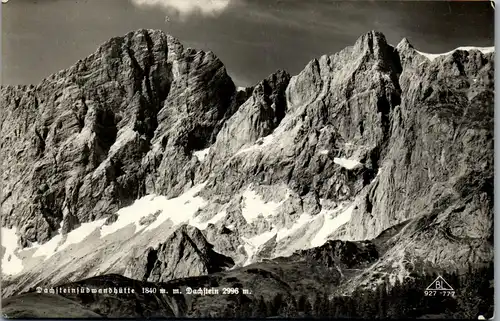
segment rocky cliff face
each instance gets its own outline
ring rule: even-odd
[[[300,197],[323,198],[338,202],[352,198],[375,176],[380,160],[380,151],[387,139],[390,124],[389,119],[392,109],[400,103],[400,89],[398,83],[398,76],[401,71],[395,50],[386,43],[382,35],[377,33],[369,33],[358,40],[356,45],[332,56],[323,56],[318,60],[312,60],[299,75],[292,77],[286,91],[287,113],[279,127],[260,144],[256,144],[247,149],[242,150],[227,161],[225,170],[215,172],[209,182],[209,186],[214,194],[229,195],[228,190],[242,187],[250,182],[269,185],[285,183]],[[345,159],[358,164],[347,170],[340,163]]]
[[[63,223],[65,231],[72,230],[80,224],[106,217],[148,193],[174,195],[192,180],[190,173],[195,165],[190,162],[192,152],[204,148],[213,142],[224,121],[234,112],[243,99],[236,90],[223,65],[212,53],[186,49],[176,40],[158,31],[141,30],[122,37],[113,39],[100,47],[97,52],[68,69],[51,76],[36,86],[2,87],[1,104],[2,191],[2,226],[18,228],[23,247],[35,242],[44,243],[54,236]]]
[[[103,44],[94,55],[32,87],[2,87],[0,145],[2,226],[26,249],[19,251],[5,245],[3,265],[18,262],[18,270],[11,274],[10,294],[47,280],[65,282],[106,273],[118,273],[136,279],[155,281],[199,275],[282,256],[320,246],[330,239],[359,241],[384,239],[383,246],[376,249],[369,245],[363,250],[372,265],[344,284],[367,285],[375,279],[392,281],[428,269],[446,269],[490,262],[493,256],[493,92],[494,54],[473,50],[459,50],[435,58],[416,51],[406,39],[395,47],[388,44],[382,34],[373,31],[361,37],[354,45],[332,55],[313,60],[296,77],[279,70],[250,89],[238,90],[215,55],[183,47],[178,41],[158,31],[141,30]],[[342,256],[351,250],[331,247],[327,252]],[[52,258],[43,272],[38,266],[43,257]],[[353,264],[345,257],[341,264]],[[124,262],[134,262],[129,269]]]
[[[347,237],[356,239],[373,237],[395,223],[412,221],[401,234],[384,260],[386,266],[397,265],[405,276],[414,270],[421,272],[421,262],[442,268],[466,266],[471,263],[487,263],[493,259],[493,148],[494,54],[483,54],[478,51],[457,51],[449,55],[432,60],[422,55],[405,40],[397,46],[402,68],[399,81],[402,92],[401,103],[393,112],[390,134],[379,176],[367,189],[364,211],[356,212],[345,228]]]

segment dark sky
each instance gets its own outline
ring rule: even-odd
[[[359,36],[371,30],[378,30],[385,34],[389,42],[395,45],[405,36],[418,50],[431,53],[445,52],[460,46],[494,46],[494,11],[488,2],[401,1],[261,0],[11,0],[2,5],[2,84],[20,84],[37,83],[45,77],[67,67],[96,50],[98,46],[110,38],[141,28],[161,29],[179,39],[188,47],[211,50],[223,61],[236,84],[244,86],[253,84],[278,69],[285,69],[295,75],[313,58],[333,53],[353,44]],[[196,4],[203,5],[203,10],[196,10]]]

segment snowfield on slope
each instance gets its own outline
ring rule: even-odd
[[[342,204],[333,209],[324,209],[318,214],[313,216],[308,213],[302,213],[290,228],[278,228],[273,224],[271,230],[249,237],[243,237],[245,253],[249,256],[244,264],[245,266],[254,262],[254,258],[269,240],[276,236],[276,242],[286,249],[290,247],[291,251],[283,250],[274,252],[274,256],[284,255],[293,253],[293,243],[302,244],[301,248],[304,249],[318,247],[324,244],[331,238],[328,237],[344,224],[350,221],[353,211],[355,207],[355,203]],[[271,218],[277,214],[276,212],[266,214],[267,221],[272,221]],[[310,233],[301,233],[305,229]],[[324,204],[324,199],[320,201]]]
[[[203,162],[208,154],[210,150],[210,147],[207,148],[199,151],[194,152],[193,155],[197,157],[200,162]]]
[[[98,229],[101,239],[131,225],[135,226],[135,233],[142,231],[152,230],[169,220],[175,225],[183,223],[189,223],[195,226],[202,224],[198,220],[194,218],[194,214],[201,208],[205,206],[206,202],[201,198],[195,196],[206,184],[201,184],[192,188],[178,198],[169,199],[163,196],[149,195],[142,198],[136,201],[130,206],[122,208],[117,212],[118,218],[113,224],[105,225],[106,219],[103,219],[88,223],[81,224],[78,228],[74,229],[65,236],[58,234],[44,244],[33,244],[29,249],[37,249],[32,257],[39,257],[44,256],[46,261],[55,254],[62,251],[72,244],[77,244],[85,240],[89,235]],[[153,223],[148,226],[138,224],[142,218],[157,212],[161,212]],[[7,240],[2,239],[2,244],[12,244],[15,233],[7,229],[2,228],[2,235],[6,235]],[[13,262],[6,264],[1,264],[3,269],[15,268]],[[12,246],[7,250],[13,253]],[[17,248],[17,240],[13,246]],[[220,215],[216,218],[224,217]]]
[[[266,202],[254,191],[249,187],[243,194],[244,201],[242,205],[242,214],[246,221],[250,224],[260,216],[267,217],[274,215],[279,207],[285,200],[281,202]]]
[[[81,224],[81,226],[74,230],[68,233],[64,238],[61,233],[55,236],[47,242],[41,245],[36,244],[32,247],[37,249],[33,256],[33,257],[37,257],[44,256],[46,260],[53,256],[55,253],[60,252],[67,248],[70,244],[77,244],[81,242],[93,232],[105,223],[106,219],[102,219],[93,222]]]
[[[350,170],[355,169],[362,166],[362,165],[359,161],[351,159],[339,158],[334,158],[334,163],[339,165],[345,168]]]
[[[320,214],[322,214],[324,218],[324,222],[322,227],[317,233],[315,238],[310,242],[311,247],[317,247],[322,245],[328,241],[328,237],[341,226],[346,223],[350,221],[355,204],[353,204],[346,209],[341,206],[334,210],[322,210]]]
[[[442,53],[434,54],[422,52],[417,50],[418,53],[428,58],[428,59],[432,61],[439,57],[453,54],[455,51],[460,50],[467,51],[476,50],[480,51],[484,54],[495,52],[495,47],[481,47],[465,46],[463,47],[459,47],[455,49],[445,53]]]
[[[199,210],[208,206],[208,201],[197,195],[206,185],[205,183],[193,187],[178,197],[170,199],[163,196],[149,195],[137,200],[131,205],[117,211],[117,220],[106,226],[106,218],[83,224],[66,235],[58,234],[44,244],[35,244],[20,251],[16,257],[17,241],[16,230],[2,228],[2,243],[6,249],[2,261],[2,268],[4,275],[14,275],[22,271],[26,259],[29,266],[40,266],[39,269],[44,270],[40,264],[45,264],[47,270],[71,273],[71,268],[67,265],[68,261],[75,260],[84,265],[99,259],[99,262],[93,273],[112,271],[114,266],[124,259],[121,255],[110,255],[106,258],[98,257],[112,248],[120,248],[121,253],[128,253],[132,248],[154,246],[161,241],[181,224],[188,224],[203,230],[211,223],[216,224],[225,218],[227,213],[223,207],[209,218],[202,219],[203,215],[197,216]],[[334,209],[324,209],[318,214],[313,216],[308,213],[302,213],[294,219],[288,227],[277,227],[273,222],[279,213],[279,209],[290,195],[288,192],[281,201],[266,201],[250,185],[242,194],[242,214],[249,227],[259,217],[271,223],[270,230],[255,235],[249,230],[241,238],[247,257],[243,265],[253,264],[263,245],[275,236],[280,249],[273,251],[273,256],[291,253],[297,249],[319,246],[325,243],[333,232],[350,219],[352,207],[340,206]],[[157,217],[151,222],[141,225],[141,219],[150,216]]]
[[[253,263],[253,258],[259,251],[264,244],[277,234],[277,233],[273,230],[251,237],[251,238],[242,237],[244,244],[244,248],[247,255],[247,259],[243,266]]]
[[[9,275],[13,275],[17,274],[23,270],[23,263],[21,259],[16,255],[15,251],[17,247],[18,241],[18,237],[16,234],[17,229],[12,229],[1,227],[1,245],[3,249],[1,270],[2,274]]]

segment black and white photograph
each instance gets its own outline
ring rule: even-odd
[[[1,318],[7,319],[368,319],[443,319],[486,320],[494,318],[494,115],[495,5],[493,1],[331,0],[1,0],[0,199]]]

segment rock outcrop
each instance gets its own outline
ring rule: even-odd
[[[212,250],[213,246],[207,242],[202,232],[198,229],[191,226],[183,225],[169,236],[165,242],[160,244],[155,248],[149,248],[144,251],[139,251],[138,255],[132,258],[130,263],[125,271],[124,276],[151,282],[165,282],[172,279],[209,274],[222,271],[235,265],[232,259]]]

